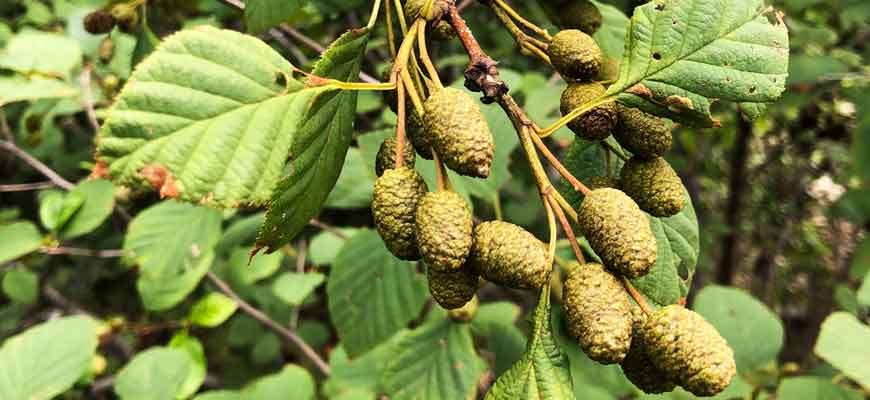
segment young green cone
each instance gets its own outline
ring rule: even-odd
[[[679,305],[670,305],[659,310],[644,324],[641,334],[653,364],[686,390],[698,396],[712,396],[721,392],[728,386],[736,373],[736,367],[732,350],[714,327],[698,314]]]
[[[620,188],[635,201],[641,209],[656,217],[667,217],[679,213],[685,205],[685,189],[679,177],[667,161],[660,157],[648,161],[633,156],[623,167],[620,174]]]
[[[395,169],[387,169],[382,176],[376,180],[373,191],[372,210],[376,228],[389,251],[397,257],[406,260],[416,260],[420,258],[418,247],[415,223],[415,215],[418,204],[428,191],[427,185],[418,172],[411,168],[404,167]]]
[[[601,140],[607,138],[617,123],[616,103],[608,102],[595,107],[569,122],[567,126],[581,138],[588,140]],[[572,83],[564,90],[561,96],[560,107],[561,114],[565,116],[575,109],[605,93],[605,87],[596,81],[588,83]]]
[[[375,165],[376,175],[380,177],[386,170],[395,168],[396,154],[396,146],[397,142],[395,137],[387,137],[382,143],[376,156]],[[414,149],[409,140],[406,139],[404,149],[404,164],[410,168],[413,168],[415,164],[415,154]]]
[[[457,270],[439,271],[429,267],[427,272],[429,291],[438,304],[443,308],[449,310],[459,309],[467,304],[473,299],[478,287],[478,274],[472,269],[467,267],[463,267]]]
[[[432,141],[432,146],[447,167],[463,175],[482,178],[486,178],[490,172],[494,150],[493,138],[487,122],[474,99],[465,92],[454,88],[445,88],[432,93],[425,102],[424,129]]]
[[[491,221],[479,224],[474,230],[474,240],[470,257],[470,263],[484,278],[497,284],[517,289],[537,289],[546,283],[550,267],[546,245],[526,230],[516,225],[501,221]]]
[[[406,121],[406,136],[412,144],[417,153],[422,157],[429,160],[433,159],[432,150],[432,137],[425,129],[423,119],[415,112],[413,111],[408,114]]]
[[[666,374],[654,365],[649,357],[647,347],[640,332],[647,318],[645,314],[637,307],[632,307],[633,320],[631,345],[628,352],[623,360],[620,364],[624,374],[636,387],[648,394],[655,394],[673,391],[676,386]]]
[[[426,194],[420,202],[417,208],[415,222],[419,249],[423,259],[430,269],[441,271],[454,271],[462,268],[469,254],[472,243],[472,214],[465,200],[453,191],[439,191]]]
[[[632,323],[631,304],[620,281],[600,264],[588,263],[583,265],[576,264],[565,282],[563,290],[565,312],[569,333],[579,341],[580,346],[589,358],[603,364],[613,364],[622,361],[629,349],[631,341]]]
[[[611,270],[630,278],[636,278],[647,274],[656,261],[657,251],[657,242],[652,232],[648,218],[633,200],[620,190],[609,188],[602,188],[591,191],[584,199],[578,209],[579,228],[595,252]]]
[[[673,123],[666,119],[657,117],[635,108],[628,107],[621,104],[617,104],[618,121],[614,130],[613,134],[622,147],[631,152],[634,156],[649,159],[661,156],[671,148],[673,139],[671,131]]]
[[[593,38],[580,30],[569,29],[561,31],[554,35],[547,50],[553,66],[567,81],[592,81],[599,75],[603,60],[603,53]]]

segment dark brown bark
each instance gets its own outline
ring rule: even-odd
[[[738,252],[738,240],[740,233],[740,222],[742,203],[746,185],[746,166],[749,150],[749,143],[752,136],[752,124],[738,112],[736,120],[737,124],[737,133],[731,163],[731,171],[729,179],[729,194],[725,219],[731,231],[723,237],[721,257],[716,273],[716,282],[723,285],[729,285],[733,283],[737,263],[739,259]]]

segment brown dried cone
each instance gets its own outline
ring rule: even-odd
[[[679,213],[684,207],[686,200],[684,194],[685,190],[680,178],[665,159],[658,157],[648,161],[633,156],[623,167],[620,174],[620,188],[638,204],[641,209],[657,217],[668,217]]]
[[[465,200],[453,191],[439,191],[426,194],[420,202],[417,208],[415,222],[419,249],[423,259],[430,269],[441,271],[454,271],[463,267],[469,254],[472,243],[472,214]]]
[[[592,263],[581,265],[575,263],[565,283],[563,297],[568,329],[571,335],[578,340],[581,347],[589,358],[603,364],[613,364],[622,361],[629,349],[631,341],[632,323],[631,304],[620,281],[600,264]]]
[[[714,327],[698,314],[679,305],[670,305],[661,309],[651,316],[640,332],[652,363],[686,390],[698,396],[710,396],[720,393],[728,386],[736,373],[736,367],[732,350]]]
[[[568,81],[591,81],[598,77],[603,61],[603,53],[593,38],[579,30],[569,29],[561,31],[554,35],[547,49],[553,67]]]
[[[429,291],[437,303],[443,308],[449,310],[458,309],[464,306],[473,299],[478,287],[478,275],[472,268],[466,267],[457,270],[443,271],[439,271],[429,267],[427,271]]]
[[[617,123],[617,111],[616,106],[612,101],[595,107],[569,122],[567,126],[580,137],[587,140],[601,140],[607,138]],[[591,100],[597,98],[605,93],[605,87],[596,81],[588,83],[573,83],[568,85],[561,95],[560,108],[561,114],[564,116]]]
[[[433,148],[438,154],[446,166],[460,174],[475,177],[486,178],[490,172],[494,150],[493,138],[487,122],[476,101],[464,91],[453,88],[444,88],[431,94],[424,104],[424,129],[431,141]]]
[[[479,301],[476,295],[462,306],[458,308],[452,309],[448,311],[448,316],[452,321],[461,322],[468,322],[472,321],[477,314],[479,307]]]
[[[380,177],[386,170],[395,168],[396,154],[396,149],[397,141],[395,137],[387,137],[382,143],[376,156],[375,165],[376,175]],[[404,140],[404,167],[413,168],[415,164],[415,154],[414,149],[409,140]]]
[[[633,200],[620,190],[611,188],[594,189],[585,197],[578,209],[578,226],[595,252],[611,270],[630,278],[636,278],[647,274],[656,261],[657,251],[657,242],[652,232],[648,218]]]
[[[664,154],[671,148],[673,140],[671,130],[674,124],[669,120],[654,116],[638,109],[625,106],[617,103],[618,121],[613,132],[614,136],[623,148],[629,151],[635,156],[647,159],[658,157]]]
[[[389,251],[397,257],[406,260],[416,260],[420,258],[415,223],[415,217],[418,204],[428,191],[426,184],[421,175],[413,169],[405,167],[394,169],[389,169],[375,182],[373,191],[372,210],[376,228]]]
[[[86,15],[83,21],[84,28],[88,33],[95,34],[104,34],[109,32],[114,28],[116,23],[115,19],[111,13],[103,10],[97,10]]]
[[[485,279],[500,285],[517,289],[536,289],[542,287],[547,281],[548,273],[551,268],[548,255],[547,246],[533,235],[521,227],[507,222],[499,221],[491,221],[479,224],[474,230],[474,241],[471,252],[470,263]]]
[[[647,346],[644,341],[640,332],[647,318],[645,314],[637,307],[632,306],[632,312],[633,316],[632,335],[631,345],[627,354],[621,363],[621,367],[626,377],[639,389],[646,393],[653,394],[669,392],[673,390],[676,386],[666,374],[654,365],[649,357]]]

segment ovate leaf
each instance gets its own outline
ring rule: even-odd
[[[119,185],[153,189],[163,196],[228,207],[265,204],[282,172],[289,149],[299,127],[299,118],[310,104],[310,99],[323,89],[302,90],[302,84],[292,77],[292,65],[259,39],[231,31],[202,26],[173,34],[137,67],[108,113],[108,117],[97,137],[99,162],[108,165],[110,175]]]
[[[181,349],[188,355],[190,363],[190,367],[186,378],[179,391],[178,398],[188,398],[195,393],[204,382],[207,372],[206,358],[202,344],[196,337],[190,336],[187,331],[182,331],[175,334],[167,347]]]
[[[247,29],[250,33],[257,34],[262,33],[275,26],[284,22],[301,9],[305,2],[304,0],[249,0],[245,2],[245,22]]]
[[[31,101],[48,98],[60,98],[76,96],[78,93],[78,89],[70,84],[57,79],[40,77],[40,76],[27,77],[16,75],[11,76],[0,76],[0,106],[19,101]]]
[[[106,180],[90,180],[78,184],[71,192],[81,196],[85,200],[80,208],[73,214],[71,218],[64,226],[60,232],[60,238],[67,240],[89,233],[101,225],[111,213],[115,203],[114,198],[114,188],[110,182]]]
[[[374,230],[363,230],[347,240],[334,261],[327,285],[328,306],[331,319],[348,354],[353,357],[363,353],[388,339],[419,314],[427,295],[426,282],[424,277],[417,272],[413,263],[399,260],[388,251],[379,235]]]
[[[476,354],[468,325],[455,323],[446,318],[443,312],[429,320],[423,325],[401,339],[396,346],[396,350],[383,375],[383,389],[390,399],[395,400],[413,399],[418,400],[463,399],[473,399],[476,392],[476,383],[485,366],[483,362]]]
[[[16,303],[25,304],[31,304],[36,302],[38,296],[39,284],[39,277],[31,271],[25,268],[17,268],[9,270],[3,275],[2,284],[3,293],[11,300]]]
[[[619,101],[681,122],[704,126],[716,125],[710,114],[710,106],[715,99],[746,103],[764,103],[774,101],[784,91],[788,70],[789,41],[787,29],[780,13],[765,5],[762,0],[656,0],[636,8],[630,21],[625,50],[618,80],[608,88],[608,94],[619,95]]]
[[[0,264],[16,259],[40,248],[42,239],[40,234],[36,226],[29,222],[17,222],[6,225],[0,225],[0,241]]]
[[[486,400],[531,399],[565,399],[573,397],[573,387],[567,357],[563,354],[554,337],[550,320],[550,295],[549,285],[545,285],[539,296],[539,303],[534,312],[534,323],[531,338],[526,349],[524,356],[497,380],[486,396]]]
[[[77,316],[57,319],[40,324],[6,340],[0,351],[0,398],[7,399],[47,400],[63,393],[88,371],[98,343],[96,322],[88,317]]]
[[[272,290],[275,295],[289,305],[296,306],[301,304],[316,288],[322,284],[325,278],[323,274],[313,272],[305,273],[298,273],[293,272],[281,274],[273,283]]]
[[[782,323],[775,314],[762,303],[741,290],[719,286],[707,286],[697,295],[694,306],[695,310],[716,327],[734,351],[738,371],[745,374],[763,366],[776,359],[783,345],[784,331]]]
[[[329,363],[332,373],[323,386],[323,392],[330,398],[334,398],[340,395],[352,392],[356,393],[361,392],[371,393],[370,398],[374,398],[374,393],[380,392],[380,378],[389,361],[393,358],[394,352],[398,350],[396,346],[401,339],[408,334],[408,330],[401,330],[388,340],[365,354],[351,360],[344,348],[340,346],[329,353]]]
[[[848,313],[844,312],[837,312],[830,315],[823,323],[813,352],[824,360],[843,372],[846,376],[854,380],[864,388],[870,391],[870,371],[867,367],[870,363],[870,350],[866,346],[856,345],[858,343],[870,343],[870,328]]]
[[[57,231],[61,229],[78,210],[83,204],[85,199],[83,195],[77,192],[73,192],[65,193],[58,190],[48,190],[40,193],[40,200],[39,213],[40,219],[44,227],[52,231]]]
[[[182,390],[189,375],[192,364],[190,357],[184,349],[176,348],[154,347],[138,354],[126,365],[121,369],[117,375],[114,387],[115,393],[123,400],[174,400],[182,394]]]
[[[190,322],[196,325],[207,327],[214,327],[219,325],[226,321],[236,310],[238,306],[233,300],[226,296],[217,292],[213,292],[200,299],[193,307],[190,312],[189,318]]]
[[[185,264],[185,268],[179,271],[153,276],[141,275],[137,281],[136,286],[143,304],[147,310],[160,311],[171,308],[183,300],[193,291],[210,268],[215,256],[215,251],[210,251],[197,258],[190,264]]]
[[[318,214],[340,174],[352,136],[353,123],[355,116],[357,93],[353,91],[331,90],[314,97],[312,103],[300,113],[301,119],[290,150],[290,173],[282,177],[271,199],[265,221],[259,233],[256,244],[256,249],[265,248],[269,253],[287,243],[303,229],[310,219]],[[368,29],[348,31],[334,42],[323,55],[312,71],[314,75],[345,81],[352,81],[357,77],[370,34]]]
[[[74,70],[81,66],[82,58],[82,52],[78,42],[59,33],[54,33],[26,30],[12,37],[4,49],[0,50],[0,69],[9,69],[25,75],[40,75],[68,80],[70,79]]]
[[[279,372],[259,379],[245,388],[242,392],[242,397],[246,399],[269,400],[284,400],[289,397],[295,400],[313,400],[315,397],[315,385],[313,379],[306,369],[296,365],[288,364]]]

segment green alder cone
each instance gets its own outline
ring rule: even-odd
[[[602,23],[602,15],[596,6],[589,1],[581,0],[573,0],[569,1],[543,1],[539,2],[550,20],[561,29],[578,29],[587,34],[591,35],[601,27]]]
[[[421,257],[418,249],[417,236],[415,224],[415,215],[418,204],[428,191],[426,184],[422,177],[416,170],[406,167],[385,170],[382,176],[376,180],[373,191],[372,211],[376,228],[383,240],[388,250],[397,257],[404,260],[417,260]]]
[[[406,18],[411,22],[418,17],[421,17],[428,21],[432,21],[442,16],[447,10],[445,1],[434,0],[432,3],[432,7],[428,10],[423,9],[427,1],[428,0],[406,0],[404,7],[404,13]]]
[[[721,392],[728,386],[736,373],[736,366],[732,350],[714,327],[700,315],[679,305],[671,305],[661,309],[651,316],[640,332],[652,363],[686,390],[698,396],[712,396]]]
[[[546,283],[550,269],[548,258],[547,246],[533,235],[521,227],[507,222],[499,221],[492,221],[479,224],[474,230],[474,241],[471,252],[470,263],[485,279],[500,285],[517,289],[538,289]]]
[[[481,178],[487,178],[490,172],[494,151],[493,137],[487,122],[476,101],[464,91],[453,88],[445,88],[435,92],[425,101],[424,130],[430,139],[432,146],[447,167],[463,175]]]
[[[615,103],[609,102],[595,107],[569,122],[567,126],[579,137],[587,140],[601,140],[607,138],[617,124],[617,109]],[[565,116],[575,109],[605,93],[605,87],[596,81],[588,83],[570,83],[561,95],[560,108],[561,114]]]
[[[604,264],[614,271],[629,278],[636,278],[646,275],[656,262],[657,250],[657,242],[652,232],[648,218],[633,200],[620,190],[611,188],[602,188],[591,191],[584,199],[578,209],[579,228],[590,244],[595,253],[600,256]]]
[[[676,384],[661,370],[655,366],[649,356],[647,347],[640,332],[647,318],[645,314],[637,307],[632,307],[633,320],[631,345],[628,352],[620,365],[626,377],[639,389],[649,394],[655,394],[669,392],[675,389]]]
[[[479,302],[478,298],[475,294],[471,299],[462,306],[458,308],[449,310],[447,314],[449,318],[453,321],[458,322],[468,322],[472,321],[477,314],[479,307]]]
[[[631,342],[632,324],[631,303],[619,279],[606,270],[601,264],[588,263],[583,265],[576,264],[566,280],[563,289],[563,297],[568,330],[572,336],[578,340],[581,347],[590,359],[603,364],[620,363],[628,352]]]
[[[648,161],[633,156],[623,167],[620,174],[620,188],[635,201],[641,209],[657,217],[667,217],[679,213],[684,207],[686,200],[684,195],[685,189],[678,175],[665,159],[659,157]]]
[[[589,189],[592,190],[604,188],[618,188],[619,184],[618,180],[614,177],[602,176],[594,176],[587,181],[589,182],[584,182]]]
[[[465,200],[453,191],[440,191],[426,194],[420,202],[417,208],[415,220],[419,249],[423,259],[430,269],[441,271],[454,271],[463,267],[469,254],[472,244],[472,214]]]
[[[554,69],[569,81],[591,81],[598,77],[603,61],[603,53],[593,38],[580,30],[569,29],[558,32],[552,39],[547,51]]]
[[[457,309],[461,310],[473,300],[478,287],[478,274],[472,269],[467,267],[463,267],[458,270],[440,271],[434,269],[430,267],[427,271],[429,291],[437,303],[443,308],[449,310]],[[461,314],[471,310],[459,311],[456,317],[460,317]]]
[[[432,152],[432,138],[425,129],[422,118],[414,111],[407,114],[408,116],[406,123],[406,135],[409,140],[418,154],[422,157],[429,160],[433,159]]]
[[[397,142],[395,137],[389,137],[383,141],[376,156],[375,165],[376,175],[380,177],[386,170],[395,168]],[[415,154],[414,149],[409,140],[405,140],[404,152],[404,165],[410,168],[413,168],[415,164]]]
[[[634,156],[649,159],[661,156],[671,148],[673,140],[671,131],[673,123],[666,119],[658,117],[635,108],[628,107],[617,103],[618,121],[613,132],[614,136],[623,148],[631,152]]]

